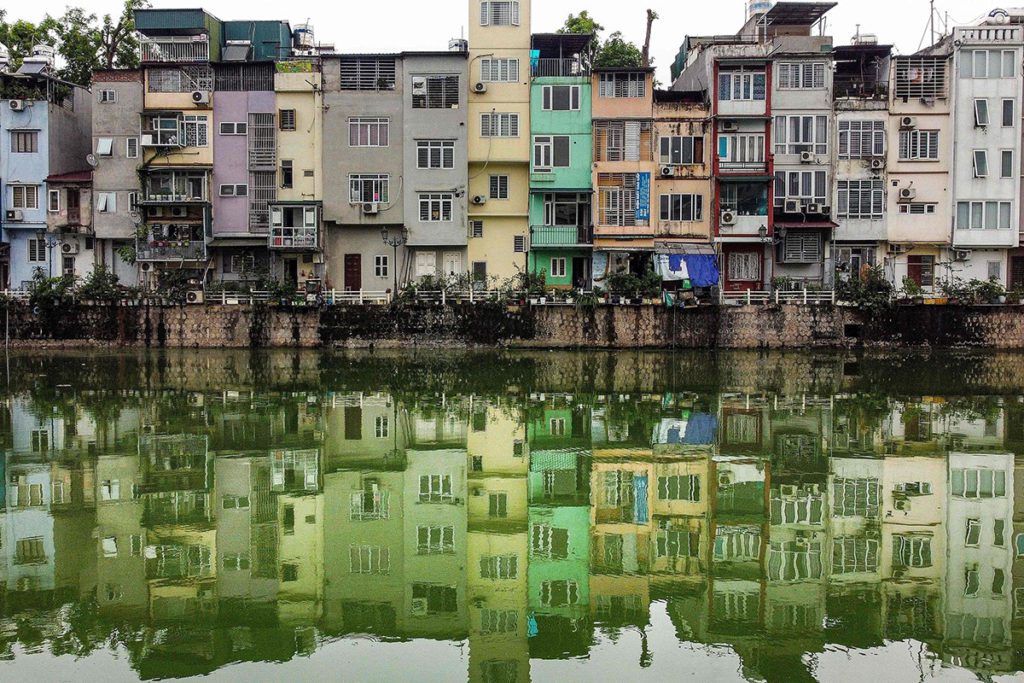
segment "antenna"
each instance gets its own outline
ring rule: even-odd
[[[930,19],[929,17],[931,40],[931,45],[935,45],[936,41],[935,36],[935,0],[929,0],[930,8]]]

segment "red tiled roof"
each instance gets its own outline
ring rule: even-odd
[[[92,182],[92,170],[83,170],[62,174],[47,176],[47,182]]]

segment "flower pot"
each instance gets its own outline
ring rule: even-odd
[[[996,298],[996,303],[1001,304],[1006,304],[1007,302],[1007,298],[1005,295],[1001,295]]]

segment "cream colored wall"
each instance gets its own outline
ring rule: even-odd
[[[525,217],[496,217],[484,221],[484,237],[469,239],[467,265],[470,271],[474,262],[482,261],[487,263],[487,277],[496,277],[502,280],[509,278],[527,269],[527,253],[514,253],[514,235],[528,236],[528,221]]]
[[[293,160],[293,189],[278,188],[278,201],[308,201],[322,199],[323,193],[321,95],[322,77],[320,73],[279,73],[275,74],[276,105],[278,110],[293,108],[296,112],[296,131],[277,131],[278,161],[288,159]],[[305,177],[304,171],[312,169],[314,173],[313,178]],[[342,191],[344,187],[339,186],[337,191]]]
[[[324,556],[323,533],[324,498],[322,494],[304,496],[288,494],[278,496],[279,516],[279,529],[283,529],[283,513],[285,505],[294,505],[294,533],[285,535],[283,531],[279,535],[279,560],[281,564],[298,564],[298,580],[291,582],[279,581],[279,616],[282,620],[303,622],[319,616],[319,607],[323,597],[323,560]]]

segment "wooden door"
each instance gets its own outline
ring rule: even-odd
[[[346,291],[356,291],[361,290],[361,254],[345,254],[344,259],[344,287]]]

